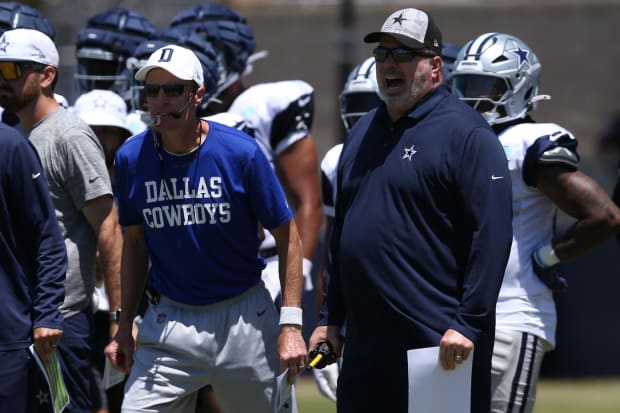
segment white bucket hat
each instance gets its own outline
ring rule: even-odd
[[[108,90],[100,90],[94,89],[80,96],[75,102],[73,110],[84,122],[91,126],[114,126],[122,129],[127,132],[129,136],[133,134],[127,124],[127,106],[123,99],[117,94]]]

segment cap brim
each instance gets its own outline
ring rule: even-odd
[[[156,65],[145,65],[136,72],[135,76],[135,80],[140,81],[144,81],[149,71],[160,66]]]
[[[4,61],[25,62],[31,62],[38,63],[43,65],[47,65],[54,66],[53,64],[49,63],[42,63],[38,61],[35,59],[30,59],[18,57],[2,56],[0,56],[0,61]]]
[[[393,38],[405,46],[412,49],[422,49],[427,47],[424,44],[406,36],[395,33],[387,32],[373,32],[366,35],[363,39],[365,43],[375,43],[380,41],[381,36],[388,36]]]
[[[151,70],[156,69],[161,69],[171,74],[179,79],[183,80],[192,81],[196,82],[197,81],[188,76],[180,77],[178,73],[174,73],[169,70],[169,68],[159,64],[149,64],[151,65],[146,65],[137,71],[134,77],[136,81],[145,81],[147,75]]]

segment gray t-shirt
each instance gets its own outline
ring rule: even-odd
[[[97,244],[97,236],[81,211],[87,201],[103,196],[113,194],[105,162],[103,150],[96,136],[89,126],[76,116],[61,107],[51,113],[34,125],[29,136],[41,159],[56,210],[56,215],[64,237],[68,255],[69,263],[65,286],[66,296],[61,311],[65,317],[69,317],[90,306],[95,283],[95,264]]]

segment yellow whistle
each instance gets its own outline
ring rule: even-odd
[[[323,357],[323,355],[322,354],[318,354],[309,364],[310,369],[311,368],[314,368],[320,361]]]

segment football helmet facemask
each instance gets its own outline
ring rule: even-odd
[[[159,31],[147,18],[132,10],[114,8],[93,16],[88,19],[86,26],[78,32],[76,44],[77,72],[75,76],[79,95],[94,89],[109,89],[121,95],[127,102],[130,98],[129,94],[132,80],[126,66],[127,59],[133,55],[137,46],[146,40],[156,38]]]
[[[537,101],[550,99],[549,95],[539,95],[541,65],[536,55],[523,41],[511,35],[500,33],[486,33],[469,42],[459,51],[453,72],[450,78],[453,93],[478,111],[492,125],[506,122],[525,117],[528,111],[535,109]]]
[[[349,131],[357,121],[370,110],[378,106],[381,102],[378,92],[378,86],[376,76],[376,63],[374,57],[370,57],[355,67],[349,75],[342,91],[339,97],[341,117],[347,131]]]

